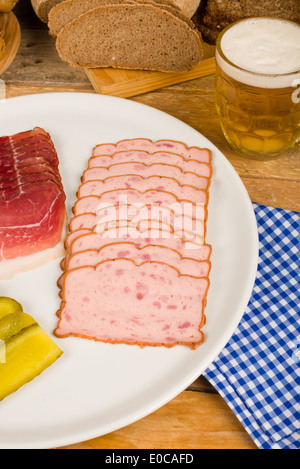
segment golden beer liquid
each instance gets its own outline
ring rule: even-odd
[[[272,158],[283,154],[287,149],[295,146],[300,140],[300,79],[294,84],[292,80],[287,80],[292,86],[283,88],[261,88],[257,86],[251,86],[235,79],[239,77],[237,72],[234,78],[225,73],[221,67],[223,62],[217,60],[215,82],[215,98],[217,110],[224,135],[233,149],[244,156],[260,159]],[[222,54],[221,42],[219,38],[217,45],[218,52]],[[223,61],[228,59],[223,54]]]

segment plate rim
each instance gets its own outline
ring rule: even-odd
[[[3,447],[0,440],[0,448],[40,448],[59,447],[74,444],[102,436],[122,428],[135,422],[152,413],[168,403],[182,392],[200,375],[206,370],[217,357],[234,333],[244,313],[252,293],[257,271],[259,256],[259,241],[257,225],[255,214],[250,197],[241,178],[233,166],[221,150],[206,137],[198,131],[183,121],[161,110],[145,104],[123,98],[112,96],[96,94],[92,92],[65,92],[56,92],[36,93],[28,95],[15,96],[0,101],[0,105],[2,103],[36,100],[54,100],[59,97],[61,104],[64,100],[64,98],[71,99],[77,98],[109,101],[112,100],[122,102],[126,101],[128,105],[138,108],[142,107],[160,114],[167,119],[175,121],[184,127],[195,133],[195,137],[200,136],[214,153],[218,154],[218,158],[223,158],[223,162],[227,165],[233,176],[236,180],[245,202],[248,206],[247,212],[251,226],[252,231],[251,238],[253,244],[252,248],[256,255],[248,269],[251,273],[251,279],[248,283],[245,289],[243,297],[231,323],[230,332],[223,336],[223,340],[218,342],[218,347],[204,360],[184,380],[171,390],[164,391],[164,394],[152,401],[147,407],[143,406],[143,412],[139,409],[132,413],[130,418],[116,419],[105,426],[99,424],[99,430],[97,430],[98,426],[92,430],[76,431],[76,438],[69,434],[63,437],[53,438],[49,437],[37,442],[37,445],[32,446],[33,443],[25,439],[19,447],[12,443]]]

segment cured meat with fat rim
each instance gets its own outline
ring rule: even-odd
[[[198,278],[182,275],[174,268],[160,262],[147,262],[138,267],[132,260],[122,259],[112,261],[105,261],[95,266],[77,268],[66,273],[63,283],[63,298],[55,335],[59,337],[77,336],[106,342],[136,344],[143,346],[148,345],[163,345],[169,347],[179,344],[187,345],[192,349],[197,347],[205,338],[201,329],[205,322],[204,309],[209,282],[207,277]]]
[[[13,149],[13,157],[11,154],[11,150],[7,150],[4,152],[0,152],[0,164],[3,165],[8,164],[12,159],[15,164],[21,164],[25,163],[27,158],[34,153],[42,155],[44,159],[54,166],[58,166],[58,159],[56,153],[54,153],[51,147],[47,147],[43,144],[39,145],[26,145],[25,148],[19,147]]]
[[[178,190],[176,194],[167,190],[146,188],[146,190],[141,191],[134,188],[113,189],[104,191],[99,196],[94,194],[89,181],[80,186],[80,198],[89,197],[89,196],[98,197],[99,202],[109,203],[118,206],[125,204],[133,204],[137,203],[150,204],[154,204],[167,207],[172,207],[172,204],[179,203],[184,201],[191,204],[193,203],[205,206],[208,204],[208,191],[196,190],[190,187],[186,192],[177,186]]]
[[[127,239],[128,237],[133,239],[140,238],[146,238],[151,237],[156,238],[164,236],[167,238],[184,239],[186,243],[194,243],[201,246],[205,241],[205,227],[202,223],[198,223],[195,230],[188,230],[181,226],[173,226],[172,224],[165,222],[161,222],[152,220],[151,223],[144,219],[137,223],[130,224],[127,220],[123,220],[112,222],[108,225],[100,221],[95,214],[83,214],[71,220],[72,222],[71,227],[81,230],[85,228],[97,233],[100,238],[108,239],[112,237],[114,238]]]
[[[77,200],[72,209],[74,217],[69,221],[69,233],[65,241],[66,255],[61,262],[62,274],[56,283],[60,289],[61,306],[57,314],[59,318],[55,334],[59,337],[77,336],[106,342],[171,347],[180,343],[194,349],[205,339],[202,329],[205,323],[204,311],[209,283],[211,248],[205,241],[210,182],[212,174],[212,155],[209,150],[188,146],[181,142],[166,140],[154,142],[144,138],[120,141],[116,144],[103,144],[95,146],[77,193]]]
[[[15,197],[0,202],[0,239],[1,251],[0,262],[4,259],[7,260],[36,253],[42,250],[54,247],[61,241],[61,236],[65,220],[65,199],[64,195],[57,185],[51,181],[26,185],[27,191],[19,190],[15,192]]]
[[[37,150],[35,157],[36,161],[31,161],[35,158],[32,157],[33,153],[24,153],[21,155],[17,155],[13,158],[4,157],[6,158],[0,158],[1,168],[5,170],[12,166],[16,168],[23,168],[31,164],[44,163],[48,163],[54,167],[56,167],[55,160],[49,156],[48,150],[46,151]]]
[[[66,226],[66,219],[65,196],[58,168],[58,157],[52,141],[49,134],[39,127],[29,131],[7,137],[0,137],[0,159],[1,163],[0,176],[0,279],[9,278],[16,273],[36,267],[63,254],[63,238]]]
[[[211,245],[206,245],[192,244],[189,246],[180,238],[175,238],[169,239],[165,237],[159,238],[153,238],[125,239],[123,240],[110,238],[104,239],[100,237],[95,233],[88,230],[83,230],[80,232],[74,232],[69,235],[66,247],[69,256],[87,250],[99,250],[107,246],[116,246],[120,249],[120,246],[133,245],[140,249],[150,246],[158,246],[167,248],[177,252],[183,258],[190,258],[199,261],[209,260],[211,255]]]

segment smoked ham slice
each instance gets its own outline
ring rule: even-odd
[[[170,347],[180,343],[194,349],[204,340],[202,328],[205,323],[205,308],[209,282],[211,248],[205,241],[210,182],[212,174],[212,156],[210,150],[187,146],[183,142],[168,140],[153,141],[143,138],[96,146],[83,174],[65,242],[66,255],[60,264],[63,272],[57,282],[60,289],[61,306],[57,314],[59,318],[55,334],[59,337],[77,336],[107,342]]]
[[[107,168],[95,167],[85,171],[82,178],[83,183],[88,181],[97,180],[107,183],[111,181],[117,182],[121,179],[122,187],[132,187],[132,183],[138,178],[148,179],[151,178],[165,178],[174,180],[178,182],[178,184],[187,185],[204,190],[208,189],[209,175],[202,177],[195,173],[191,172],[183,172],[179,167],[167,164],[153,164],[149,166],[134,162],[135,163],[121,164],[115,164]],[[125,177],[128,180],[124,180]]]
[[[52,141],[49,134],[42,129],[36,128],[31,131],[0,138],[0,278],[8,278],[18,272],[32,268],[42,263],[53,259],[63,254],[63,246],[62,239],[66,219],[65,196],[58,168],[58,157]]]

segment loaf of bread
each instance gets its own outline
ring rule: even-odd
[[[240,19],[255,16],[264,16],[279,17],[300,23],[300,0],[212,0],[208,0],[204,7],[197,10],[196,14],[192,18],[197,27],[202,34],[204,41],[214,45],[218,36],[221,31],[230,24]]]
[[[79,16],[65,26],[58,34],[56,44],[60,57],[74,67],[96,68],[109,67],[128,69],[153,70],[168,72],[177,72],[189,70],[200,62],[202,58],[202,50],[201,37],[197,30],[188,23],[171,12],[153,4],[127,4],[101,6],[91,10]]]
[[[171,12],[179,17],[184,21],[188,21],[191,26],[193,25],[186,16],[183,15],[178,7],[174,5],[168,0],[126,0],[126,3],[122,0],[65,0],[51,9],[48,19],[48,25],[51,35],[57,36],[60,30],[69,23],[82,14],[83,14],[90,10],[100,6],[124,4],[134,4],[138,3],[141,4],[145,3],[157,5]]]

